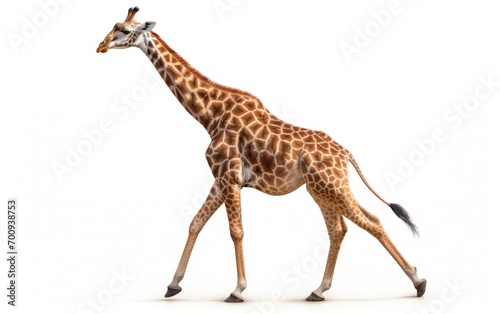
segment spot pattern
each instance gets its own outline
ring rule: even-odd
[[[231,237],[234,242],[237,260],[238,284],[228,300],[241,299],[241,293],[246,287],[242,243],[243,233],[240,198],[240,188],[251,187],[271,195],[285,195],[305,184],[309,193],[318,204],[324,217],[331,243],[324,278],[319,288],[312,293],[308,300],[323,299],[322,293],[330,288],[339,248],[348,229],[342,217],[348,218],[380,240],[416,285],[421,282],[413,268],[400,254],[386,235],[378,219],[359,205],[351,193],[348,177],[348,164],[352,163],[362,177],[360,170],[349,151],[333,140],[326,133],[291,125],[277,118],[266,109],[258,98],[246,92],[214,83],[191,66],[155,33],[150,32],[148,45],[152,52],[145,51],[175,96],[184,107],[209,133],[211,141],[206,151],[206,158],[215,178],[214,187],[206,202],[194,219],[186,248],[173,281],[169,287],[176,288],[185,271],[194,240],[203,226],[217,208],[223,203],[226,207]]]
[[[130,8],[125,23],[117,23],[112,31],[99,46],[97,52],[107,52],[112,41],[117,48],[116,36],[122,36],[119,44],[121,48],[136,46],[143,50],[176,98],[191,115],[207,130],[211,140],[206,152],[206,158],[216,181],[201,209],[194,217],[189,229],[189,235],[177,270],[165,296],[170,297],[182,291],[179,285],[184,276],[189,258],[198,235],[207,221],[221,205],[225,204],[231,237],[234,243],[238,279],[236,288],[225,301],[232,302],[243,301],[241,294],[246,287],[246,279],[243,254],[243,232],[240,197],[240,188],[251,187],[271,195],[281,195],[290,193],[305,183],[308,191],[319,206],[324,217],[330,241],[329,253],[323,279],[320,286],[306,300],[319,301],[324,299],[322,293],[330,288],[338,253],[347,229],[344,217],[348,218],[378,239],[398,263],[416,287],[418,297],[424,293],[426,281],[416,276],[416,269],[407,262],[392,243],[382,227],[378,218],[366,210],[355,200],[349,187],[348,164],[352,164],[368,188],[378,197],[387,204],[367,183],[352,155],[343,147],[334,141],[325,133],[295,126],[282,121],[270,113],[262,104],[258,98],[246,92],[217,84],[200,73],[190,65],[155,33],[150,31],[154,23],[146,23],[144,28],[133,19],[139,8]]]

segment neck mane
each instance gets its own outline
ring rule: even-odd
[[[256,97],[247,92],[237,89],[218,84],[208,78],[199,72],[165,42],[161,38],[157,33],[151,31],[147,34],[147,38],[144,45],[140,47],[155,67],[173,94],[189,113],[208,130],[209,126],[219,117],[217,115],[224,111],[223,108],[214,108],[215,104],[228,97],[243,99],[253,99],[260,103]]]

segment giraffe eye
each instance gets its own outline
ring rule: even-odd
[[[130,34],[131,31],[128,29],[123,29],[122,32],[126,35]]]

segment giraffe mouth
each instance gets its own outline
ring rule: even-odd
[[[98,47],[96,51],[98,53],[105,53],[110,49],[109,46],[104,43],[101,43]]]
[[[99,53],[106,53],[109,49],[108,47],[100,46],[98,47],[96,52]]]

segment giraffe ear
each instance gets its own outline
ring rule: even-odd
[[[144,33],[146,33],[152,30],[156,24],[156,22],[153,22],[149,21],[147,22],[146,22],[141,25],[140,26],[141,31]]]

